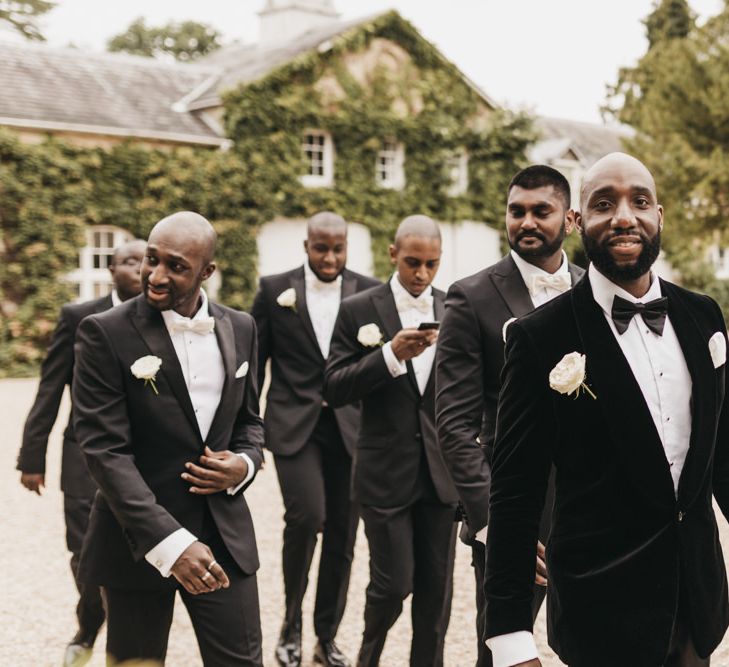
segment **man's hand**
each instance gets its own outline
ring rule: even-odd
[[[203,454],[199,460],[199,464],[189,462],[185,464],[186,471],[181,475],[183,479],[191,484],[190,492],[203,495],[217,493],[236,486],[243,481],[248,473],[248,465],[243,458],[228,450],[216,453],[206,446]]]
[[[537,547],[536,570],[535,579],[535,583],[541,586],[548,586],[546,563],[546,554],[544,545],[538,540]],[[531,663],[523,663],[526,665],[531,665]]]
[[[221,566],[216,562],[210,549],[203,543],[196,541],[189,546],[180,556],[171,568],[171,573],[189,593],[195,595],[212,592],[220,589],[229,587],[229,579]]]
[[[418,356],[428,347],[436,342],[438,335],[438,330],[420,330],[413,328],[407,328],[399,331],[392,340],[391,345],[396,358],[400,361],[407,361]]]
[[[20,481],[22,485],[29,490],[41,496],[41,488],[45,487],[45,477],[43,473],[26,473],[22,472]]]

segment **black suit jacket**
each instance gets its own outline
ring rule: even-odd
[[[436,406],[439,443],[467,516],[467,537],[471,538],[488,523],[488,504],[490,481],[490,457],[494,439],[497,406],[504,355],[503,326],[510,318],[518,318],[532,311],[534,306],[521,274],[510,254],[495,264],[451,285],[446,300],[446,310],[439,333],[436,366]],[[569,268],[574,286],[584,274],[584,270],[570,263]]]
[[[383,342],[391,340],[402,327],[389,283],[358,294],[342,302],[333,337],[325,378],[324,397],[334,407],[358,401],[362,403],[362,420],[354,463],[353,484],[355,497],[363,504],[380,507],[403,506],[413,501],[419,492],[423,468],[428,471],[438,497],[443,504],[456,503],[457,497],[438,446],[435,428],[435,402],[434,368],[431,373],[424,395],[420,395],[411,362],[407,362],[408,373],[393,379],[379,347],[364,347],[357,339],[359,327],[374,322],[383,334]],[[435,319],[441,319],[444,308],[444,292],[433,289]]]
[[[271,382],[266,399],[265,426],[267,448],[278,455],[293,455],[301,449],[309,439],[317,423],[322,408],[325,359],[322,355],[306,305],[305,273],[303,266],[280,274],[261,278],[260,286],[251,311],[258,327],[258,369],[259,387],[263,387],[266,361],[271,358]],[[346,405],[335,410],[335,415],[345,446],[353,455],[359,424],[359,408],[355,405]],[[345,269],[342,273],[342,299],[380,283],[376,280]],[[296,291],[296,310],[278,305],[277,296],[291,287]]]
[[[142,589],[174,585],[174,578],[164,579],[143,559],[146,553],[181,526],[200,537],[209,512],[230,554],[246,574],[257,570],[258,560],[252,521],[242,492],[232,496],[224,492],[200,497],[189,492],[189,484],[180,478],[185,463],[199,458],[205,443],[212,449],[247,453],[258,471],[262,462],[263,427],[258,414],[256,330],[251,316],[210,302],[210,313],[215,319],[215,333],[224,363],[225,379],[221,399],[207,438],[203,442],[178,359],[160,312],[152,309],[142,295],[104,313],[86,318],[78,329],[73,392],[75,432],[100,491],[95,500],[80,565],[81,579],[109,586]],[[145,355],[155,355],[163,361],[156,379],[157,395],[150,385],[132,375],[130,365]],[[235,378],[236,370],[247,360],[250,368],[246,377]]]
[[[487,548],[487,637],[531,628],[531,598],[537,525],[550,466],[557,468],[552,532],[547,546],[549,641],[564,662],[605,667],[657,667],[664,664],[680,599],[699,656],[707,656],[721,640],[729,622],[725,568],[712,503],[712,491],[725,516],[729,513],[729,417],[726,402],[726,364],[714,369],[707,342],[716,331],[727,337],[722,314],[713,300],[662,281],[663,294],[668,297],[669,316],[683,350],[692,380],[692,417],[690,445],[676,495],[664,450],[642,393],[586,278],[577,287],[514,323],[509,330],[493,460],[490,521]],[[565,396],[549,388],[549,373],[565,354],[576,351],[586,355],[586,381],[598,398]]]
[[[25,422],[22,443],[17,462],[17,469],[26,473],[45,473],[48,439],[57,417],[65,386],[71,385],[74,365],[74,341],[77,328],[82,319],[89,315],[107,310],[112,307],[111,295],[78,304],[67,304],[62,307],[57,325],[41,369],[41,375],[36,398]],[[92,497],[96,487],[89,473],[81,451],[76,440],[70,417],[64,432],[61,475],[61,487],[64,493],[77,497]]]

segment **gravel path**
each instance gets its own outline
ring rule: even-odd
[[[2,407],[3,441],[0,451],[0,502],[6,510],[0,534],[4,547],[0,552],[0,569],[5,575],[6,583],[0,601],[0,665],[38,667],[59,666],[65,645],[75,632],[74,618],[75,590],[68,565],[68,554],[65,547],[61,494],[59,488],[60,438],[68,408],[65,403],[50,443],[47,478],[48,488],[40,498],[21,488],[15,464],[23,423],[36,391],[36,380],[2,380],[0,384],[0,403]],[[261,564],[258,576],[262,618],[264,665],[276,666],[273,653],[280,625],[283,606],[283,589],[280,558],[283,508],[273,466],[270,460],[247,493],[256,528]],[[474,589],[469,550],[459,542],[456,559],[453,608],[446,644],[445,663],[447,667],[467,667],[475,663]],[[360,525],[347,609],[337,639],[340,646],[351,658],[355,659],[363,626],[364,591],[368,580],[368,557],[366,540]],[[201,665],[192,629],[184,607],[178,605],[170,638],[167,664],[171,667],[191,667]],[[381,663],[382,667],[408,666],[410,630],[409,607],[406,603],[403,614],[390,632]],[[312,622],[313,584],[304,602],[304,665],[310,666],[314,640]],[[544,667],[557,667],[562,664],[545,645],[543,612],[535,629],[541,647]],[[729,667],[729,641],[728,637],[712,659],[714,667]],[[104,667],[103,649],[105,638],[101,634],[91,667]],[[729,553],[729,529],[721,517],[719,521],[725,553]]]

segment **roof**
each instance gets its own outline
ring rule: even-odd
[[[212,145],[220,145],[223,139],[198,116],[174,104],[195,90],[208,85],[211,79],[219,77],[219,69],[195,65],[161,62],[156,60],[123,54],[98,53],[66,48],[53,48],[36,44],[3,42],[0,65],[0,125],[52,130],[65,130]]]

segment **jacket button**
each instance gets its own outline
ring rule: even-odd
[[[686,514],[682,511],[679,511],[677,517],[678,522],[682,522],[685,515]]]
[[[415,435],[415,439],[418,440],[422,440],[422,434],[420,433],[416,433]]]

